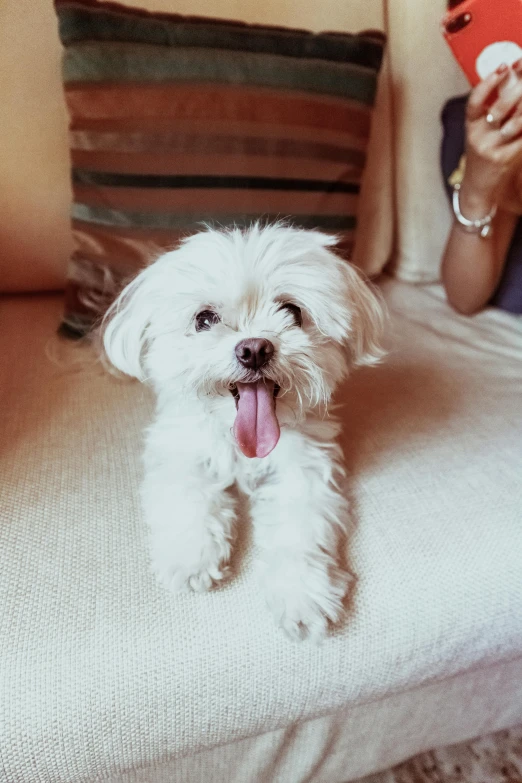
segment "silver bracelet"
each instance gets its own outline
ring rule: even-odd
[[[489,214],[483,218],[474,220],[467,219],[462,213],[460,207],[460,203],[459,192],[461,188],[460,183],[456,183],[453,188],[453,194],[452,203],[454,215],[460,226],[469,233],[478,233],[482,238],[486,238],[490,236],[492,232],[492,223],[497,211],[497,205],[493,206]]]

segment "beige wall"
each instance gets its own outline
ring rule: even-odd
[[[265,0],[261,2],[257,0],[127,0],[127,5],[157,10],[163,10],[185,14],[204,15],[241,20],[254,23],[264,23],[306,28],[316,31],[330,30],[335,31],[354,31],[359,29],[373,27],[381,30],[383,25],[382,12],[383,0]]]
[[[60,51],[52,0],[0,0],[0,290],[9,291],[59,287],[63,284],[66,263],[70,247],[68,217],[70,194],[65,110],[60,82]],[[305,27],[316,30],[355,30],[372,27],[383,29],[382,0],[247,0],[131,0],[130,5],[174,12],[219,16],[247,21]]]
[[[60,51],[56,31],[56,24],[50,0],[3,0],[0,4],[0,289],[15,290],[20,288],[57,287],[62,284],[68,249],[68,218],[69,188],[65,109],[60,90]]]

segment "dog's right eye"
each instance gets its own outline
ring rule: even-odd
[[[218,314],[211,310],[205,310],[196,315],[195,322],[195,326],[197,332],[210,330],[212,326],[220,322],[220,318]]]
[[[293,318],[294,322],[296,326],[301,327],[302,325],[302,312],[300,307],[293,303],[289,302],[284,302],[280,305],[279,310],[285,310],[291,314]]]

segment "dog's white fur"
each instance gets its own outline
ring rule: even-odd
[[[265,226],[257,224],[246,230],[206,230],[183,241],[179,248],[160,257],[127,286],[106,317],[104,347],[112,364],[124,373],[151,383],[157,394],[156,418],[148,431],[144,460],[145,472],[141,493],[144,512],[149,527],[153,568],[162,583],[171,589],[207,590],[226,576],[234,536],[235,504],[230,489],[235,485],[250,496],[252,517],[265,594],[276,620],[290,636],[322,638],[329,624],[339,621],[350,576],[338,563],[338,546],[348,519],[348,505],[338,486],[343,473],[337,437],[340,423],[326,411],[333,393],[352,365],[374,364],[382,356],[378,343],[383,313],[378,300],[356,271],[331,251],[336,239],[318,232],[300,230],[280,224]],[[275,347],[274,357],[261,372],[282,388],[276,401],[281,436],[277,447],[265,459],[247,459],[238,448],[232,430],[236,413],[231,387],[246,377],[234,354],[236,343],[248,337],[268,337]],[[214,309],[222,320],[209,330],[196,332],[195,315],[206,309]],[[296,303],[303,312],[301,328],[281,303]]]

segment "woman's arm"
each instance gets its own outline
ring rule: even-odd
[[[513,234],[517,220],[517,215],[503,211],[499,211],[493,221],[493,233],[490,239],[484,239],[478,234],[466,233],[454,220],[444,254],[442,265],[442,279],[449,303],[460,313],[470,315],[480,310],[487,304],[497,287],[502,273],[506,256]],[[463,182],[460,194],[461,211],[470,219],[479,219],[489,213],[492,205],[482,198],[468,193]]]
[[[508,66],[502,66],[473,90],[468,101],[466,113],[466,168],[459,195],[462,214],[470,220],[481,219],[488,215],[496,204],[505,182],[521,164],[522,140],[522,62],[513,65],[513,70],[519,78],[519,82],[501,97],[494,98],[509,72]],[[499,210],[493,222],[491,235],[484,239],[477,233],[467,233],[455,219],[443,257],[442,278],[450,304],[462,314],[472,314],[486,305],[498,285],[517,220],[517,215]]]

